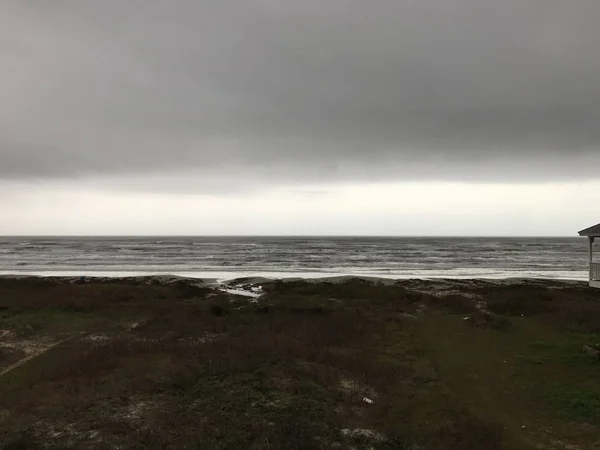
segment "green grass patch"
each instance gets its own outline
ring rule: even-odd
[[[583,346],[600,342],[600,337],[595,334],[571,333],[565,333],[560,335],[560,340],[544,341],[535,341],[528,345],[527,352],[516,356],[516,360],[523,363],[541,365],[584,366],[599,366],[598,361],[592,358],[583,351]]]
[[[600,423],[600,387],[578,387],[562,385],[553,385],[544,389],[543,395],[547,402],[558,410],[565,416],[572,419],[584,419],[596,423]]]
[[[26,309],[14,308],[9,308],[0,312],[0,327],[21,329],[24,328],[38,330],[47,326],[60,325],[69,325],[76,326],[82,322],[93,319],[95,317],[88,313],[60,308]]]
[[[83,312],[60,307],[52,308],[29,309],[13,308],[8,308],[0,312],[0,319],[5,320],[9,320],[11,319],[25,321],[45,319],[43,320],[68,320],[74,317],[81,316],[86,316]]]

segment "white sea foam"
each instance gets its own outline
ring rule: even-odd
[[[83,276],[92,277],[125,277],[158,276],[166,275],[189,278],[214,280],[221,283],[241,278],[298,279],[306,278],[310,279],[346,276],[369,277],[391,279],[408,279],[412,278],[431,279],[443,278],[454,279],[484,278],[491,279],[520,278],[563,279],[574,280],[588,280],[588,273],[584,271],[554,271],[550,272],[529,270],[511,270],[471,269],[454,269],[452,270],[424,270],[383,273],[362,271],[358,272],[305,272],[265,271],[261,272],[235,271],[220,272],[210,271],[176,272],[98,271],[75,270],[71,271],[0,271],[0,275],[79,277]]]

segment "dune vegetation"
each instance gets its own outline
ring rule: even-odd
[[[600,449],[600,364],[594,350],[600,342],[600,292],[578,283],[527,280],[497,281],[458,280],[381,282],[355,279],[329,281],[261,281],[260,299],[229,293],[219,287],[194,280],[149,278],[129,279],[1,278],[0,283],[0,449],[279,449],[456,449]],[[256,289],[257,279],[232,282],[240,290]]]

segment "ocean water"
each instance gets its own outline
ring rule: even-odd
[[[466,238],[270,237],[112,237],[60,238],[0,237],[0,274],[119,276],[165,274],[223,279],[249,276],[288,277],[312,277],[342,275],[354,275],[396,278],[497,278],[520,277],[587,279],[587,240],[580,238]]]

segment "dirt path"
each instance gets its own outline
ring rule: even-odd
[[[68,339],[64,340],[61,340],[47,346],[35,348],[31,353],[17,362],[1,371],[0,372],[0,377],[1,377],[9,373],[13,370],[25,364],[35,358],[45,353],[55,347],[68,340]]]

